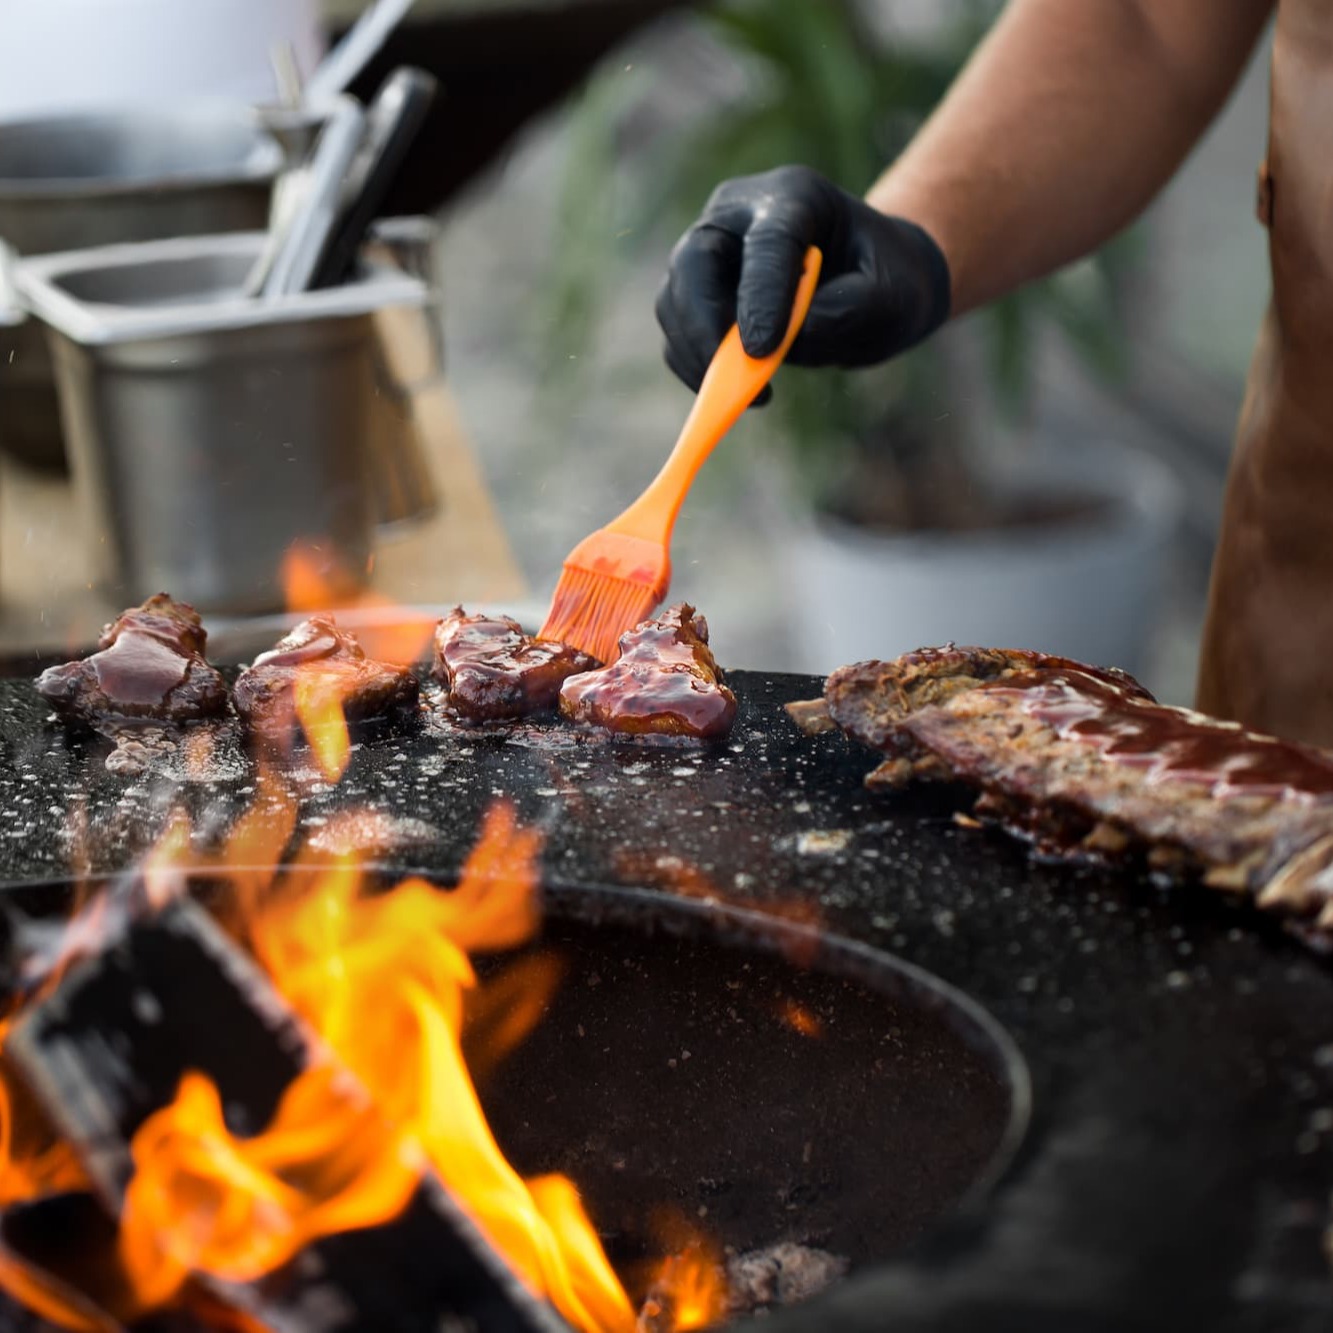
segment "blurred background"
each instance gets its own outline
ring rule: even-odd
[[[674,592],[706,613],[725,665],[811,671],[950,638],[1062,651],[1135,671],[1168,702],[1188,702],[1234,418],[1268,284],[1263,232],[1253,217],[1254,176],[1266,134],[1267,52],[1261,50],[1216,126],[1145,218],[1098,256],[959,324],[891,367],[858,375],[782,370],[771,407],[750,413],[702,473],[676,529]],[[994,0],[461,0],[416,0],[349,88],[364,101],[404,62],[430,70],[441,90],[381,212],[432,218],[430,317],[440,323],[450,452],[428,451],[445,502],[415,537],[383,528],[371,559],[401,572],[389,595],[409,602],[499,597],[537,616],[574,541],[615,514],[649,480],[674,440],[691,398],[663,367],[652,304],[670,247],[721,178],[800,160],[863,191],[929,112],[1001,6]],[[280,39],[305,77],[366,7],[349,0],[256,0],[226,17],[237,38],[203,44],[201,73],[165,53],[197,43],[144,16],[154,79],[175,70],[163,100],[201,89],[252,104],[277,99],[270,55]],[[60,591],[49,573],[18,575],[62,484],[12,453],[0,482],[0,627],[12,649],[52,621]],[[122,78],[11,79],[0,54],[1,115],[17,118],[69,104],[142,99],[145,75],[122,65]],[[100,0],[103,12],[147,9],[147,0]],[[0,363],[0,446],[4,445],[6,367]],[[475,485],[450,495],[450,479],[475,470]],[[504,578],[473,577],[462,566],[479,561]],[[80,0],[41,0],[43,15]]]

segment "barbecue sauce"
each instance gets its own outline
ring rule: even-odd
[[[1110,682],[1073,670],[1019,673],[981,689],[1016,699],[1022,710],[1063,737],[1091,744],[1110,762],[1144,770],[1148,782],[1182,782],[1206,786],[1213,796],[1252,795],[1324,801],[1333,800],[1333,758],[1315,749],[1244,731],[1239,725],[1139,699]]]
[[[37,681],[37,690],[65,717],[95,724],[116,720],[185,721],[226,711],[226,687],[219,674],[202,656],[207,636],[194,609],[160,594],[127,611],[105,628],[99,640],[99,651],[84,659],[48,669]]]
[[[609,668],[568,679],[560,694],[560,710],[564,716],[627,734],[659,734],[711,739],[727,735],[735,719],[736,703],[709,648],[707,624],[689,605],[680,604],[622,636],[620,643],[621,657]]]
[[[434,643],[434,673],[448,691],[448,704],[468,721],[512,720],[556,709],[562,685],[569,677],[597,669],[597,660],[567,644],[527,636],[516,621],[509,618],[466,614],[458,607],[437,625]]]
[[[312,617],[296,626],[278,645],[256,657],[251,669],[263,667],[293,667],[307,663],[336,657],[359,661],[365,659],[365,653],[358,641],[339,631],[331,620],[321,617]]]
[[[165,704],[173,690],[187,678],[192,658],[153,636],[128,631],[120,634],[110,646],[92,657],[90,661],[98,686],[112,703],[141,709]]]

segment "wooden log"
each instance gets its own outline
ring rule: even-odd
[[[118,1211],[133,1169],[129,1145],[142,1122],[174,1099],[180,1078],[193,1068],[216,1083],[232,1133],[253,1135],[269,1122],[286,1087],[320,1049],[255,963],[198,906],[181,899],[150,918],[133,921],[109,938],[100,952],[74,966],[54,992],[22,1017],[5,1049],[76,1151],[108,1208]],[[409,1206],[387,1224],[333,1235],[315,1242],[284,1267],[251,1284],[224,1283],[198,1276],[215,1295],[279,1333],[435,1333],[457,1327],[485,1333],[562,1333],[567,1327],[551,1307],[530,1293],[432,1173],[426,1172]]]

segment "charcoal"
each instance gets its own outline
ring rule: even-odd
[[[0,1260],[7,1269],[18,1261],[67,1307],[80,1312],[90,1323],[102,1322],[108,1331],[120,1328],[118,1322],[80,1294],[88,1287],[101,1285],[115,1254],[115,1224],[96,1198],[84,1192],[65,1192],[32,1201],[10,1204],[0,1216]],[[60,1327],[27,1308],[7,1292],[0,1295],[0,1327],[7,1333],[42,1333]]]
[[[173,1099],[183,1073],[196,1068],[216,1083],[233,1133],[254,1134],[270,1120],[285,1089],[310,1060],[315,1044],[252,960],[230,941],[199,907],[181,899],[151,918],[136,920],[107,941],[103,950],[73,967],[52,995],[28,1012],[14,1030],[6,1049],[73,1146],[108,1207],[118,1209],[132,1171],[129,1145],[140,1124]],[[510,1272],[436,1178],[427,1174],[406,1209],[388,1223],[324,1238],[265,1279],[243,1286],[200,1279],[218,1297],[280,1333],[372,1333],[433,1333],[454,1323],[484,1333],[556,1333],[566,1325]]]

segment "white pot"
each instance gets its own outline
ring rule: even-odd
[[[997,482],[1013,492],[1046,497],[1101,497],[1107,502],[1094,519],[966,533],[875,534],[822,516],[805,525],[788,549],[788,577],[801,623],[795,637],[798,669],[821,675],[842,664],[948,643],[1035,649],[1141,673],[1158,616],[1171,543],[1183,507],[1179,483],[1167,469],[1145,453],[1110,445],[1080,445],[1075,454],[1041,445],[998,476]]]
[[[273,101],[277,94],[269,55],[275,42],[291,41],[299,68],[308,76],[317,65],[325,48],[318,0],[0,0],[0,116],[16,117],[95,107],[214,98],[253,102]]]

